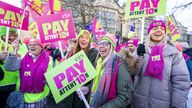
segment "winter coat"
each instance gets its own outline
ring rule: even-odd
[[[190,80],[192,83],[192,58],[190,58],[186,60],[186,62],[189,72],[190,76]]]
[[[116,82],[117,86],[117,96],[113,99],[107,102],[98,108],[126,108],[126,106],[131,104],[131,94],[132,82],[133,84],[128,68],[127,69],[128,65],[128,64],[124,62],[121,62],[118,69],[117,78],[117,84]],[[119,59],[118,57],[114,59],[113,64],[113,71],[115,71],[117,60]]]
[[[192,48],[190,48],[184,51],[182,52],[184,53],[191,57],[192,59]]]
[[[185,108],[188,93],[190,84],[189,77],[189,73],[187,67],[187,66],[183,57],[174,46],[168,44],[164,47],[163,54],[164,64],[163,77],[162,81],[148,76],[143,75],[146,69],[150,55],[148,49],[145,54],[144,57],[142,72],[140,72],[138,76],[139,78],[135,91],[134,97],[133,108],[172,108],[170,107],[179,108]]]

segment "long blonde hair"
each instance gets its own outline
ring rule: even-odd
[[[157,44],[151,41],[151,37],[150,34],[149,34],[146,39],[145,44],[146,47],[149,47],[160,44],[167,44],[168,38],[167,34],[165,34],[162,40],[158,43]]]
[[[81,48],[79,42],[79,38],[78,38],[73,50],[73,54],[75,54],[81,50]],[[89,41],[88,45],[84,50],[85,54],[87,55],[91,45],[91,39],[89,37]]]

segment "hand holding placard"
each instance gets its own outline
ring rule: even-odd
[[[81,89],[78,89],[77,92],[78,94],[79,92],[78,96],[79,94],[81,98],[84,102],[86,106],[86,108],[90,108],[90,107],[86,99],[85,98],[85,97]]]

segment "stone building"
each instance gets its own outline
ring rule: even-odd
[[[80,25],[84,25],[81,27],[84,27],[89,24],[93,21],[94,16],[97,16],[97,20],[101,23],[103,27],[108,33],[113,33],[114,35],[117,31],[122,33],[122,35],[124,31],[122,30],[127,30],[123,28],[124,22],[124,9],[118,3],[113,0],[64,0],[62,3],[64,8],[67,10],[73,10],[73,19],[76,26],[76,29],[79,29]],[[73,2],[71,1],[76,1],[76,3],[78,2],[78,4],[71,4]],[[75,30],[77,31],[79,30]]]

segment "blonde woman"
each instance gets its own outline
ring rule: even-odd
[[[139,79],[135,90],[133,108],[186,108],[186,102],[190,84],[189,77],[189,73],[184,59],[182,56],[174,46],[168,39],[168,37],[166,34],[166,27],[164,22],[160,20],[153,20],[149,26],[148,31],[148,36],[145,43],[145,48],[146,52],[144,55],[144,59],[141,71],[138,76],[139,76]]]

